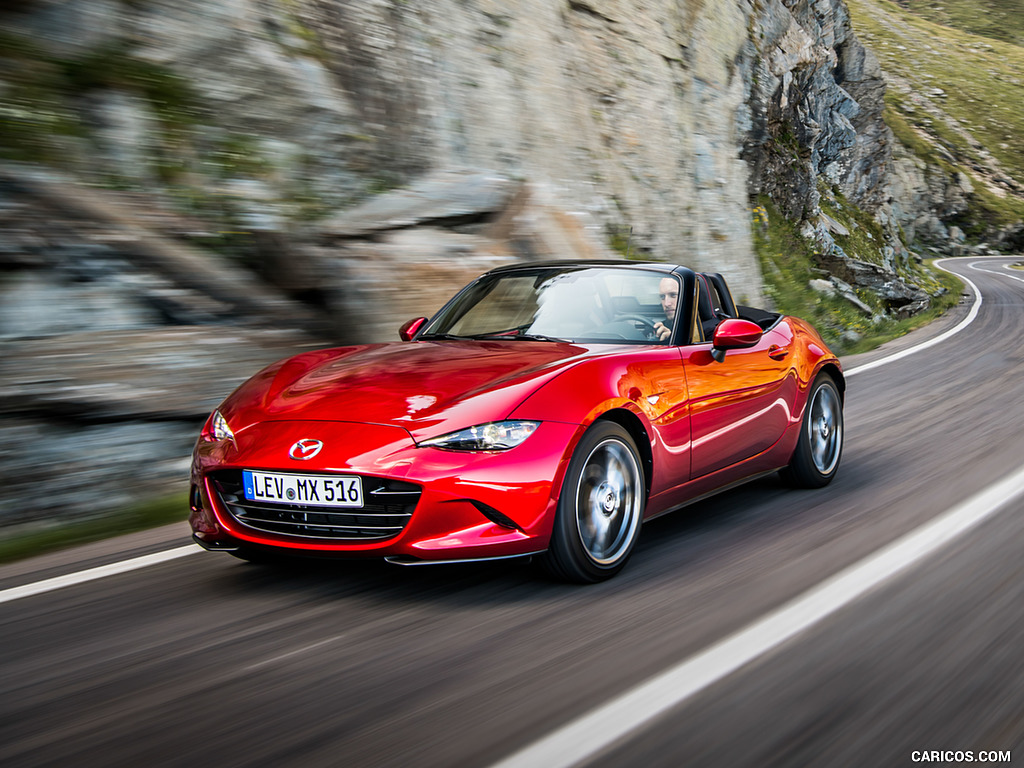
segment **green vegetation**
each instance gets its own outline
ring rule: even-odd
[[[631,227],[621,226],[608,229],[608,245],[623,258],[635,261],[641,261],[651,259],[651,254],[639,249],[637,240],[633,235]]]
[[[66,105],[62,97],[62,74],[60,68],[47,58],[30,40],[0,30],[0,74],[7,86],[0,92],[0,158],[26,161],[57,162],[63,159],[63,146],[67,140],[86,136],[86,129],[77,113]]]
[[[608,237],[609,246],[616,252],[624,258],[626,258],[631,255],[631,233],[629,228],[620,227],[615,229],[609,228]]]
[[[0,157],[14,160],[66,165],[75,153],[65,139],[89,139],[91,129],[76,100],[95,89],[119,89],[135,93],[149,104],[159,122],[160,145],[174,149],[181,141],[181,134],[196,124],[198,116],[197,100],[186,81],[163,67],[132,56],[124,43],[103,46],[74,59],[62,59],[49,54],[26,38],[7,32],[0,32],[0,77],[6,86],[0,94]]]
[[[1024,47],[1024,17],[1020,0],[944,0],[940,3],[935,0],[899,0],[900,4],[916,15],[931,22],[958,29],[977,35]]]
[[[59,69],[67,93],[82,93],[101,88],[113,88],[134,91],[147,100],[167,128],[191,127],[197,120],[197,100],[188,83],[181,77],[160,66],[133,56],[126,43],[120,42],[95,49],[81,58],[72,60],[51,60]]]
[[[92,520],[43,528],[37,527],[26,528],[12,533],[5,531],[5,537],[0,542],[0,563],[8,562],[78,545],[185,520],[189,510],[187,495],[179,494],[117,512]]]
[[[836,233],[834,237],[837,243],[848,256],[867,262],[881,265],[883,262],[881,250],[886,241],[882,227],[870,216],[846,200],[840,193],[829,190],[824,184],[819,184],[820,198],[820,207],[823,213],[842,225],[849,234]]]
[[[880,300],[871,291],[859,290],[856,297],[873,311],[870,316],[841,296],[820,293],[809,287],[810,280],[827,278],[827,272],[818,266],[820,255],[811,241],[801,236],[793,223],[786,219],[767,198],[763,198],[753,212],[753,238],[765,283],[765,291],[777,310],[806,319],[813,324],[828,344],[838,353],[849,354],[866,351],[934,320],[957,302],[961,287],[959,280],[945,272],[931,270],[927,265],[906,266],[906,276],[932,294],[934,302],[928,310],[911,318],[899,320],[886,316]],[[852,232],[849,238],[836,238],[851,256],[880,264],[880,255],[871,255],[868,251],[873,250],[877,254],[882,243],[877,225],[864,214],[838,198],[830,203],[823,197],[823,208]]]
[[[917,155],[946,172],[951,178],[961,172],[968,176],[975,191],[970,196],[971,210],[958,223],[970,236],[981,237],[987,229],[1024,220],[1024,194],[1010,190],[1000,179],[1011,178],[1019,190],[1024,178],[1024,92],[1024,47],[1018,44],[1024,20],[1017,0],[949,0],[941,4],[906,0],[899,5],[888,0],[848,0],[857,36],[876,54],[889,77],[885,119],[897,138]],[[968,18],[1005,27],[1006,35],[984,37],[961,30],[976,30]],[[937,20],[961,27],[942,26]]]
[[[301,2],[297,0],[279,0],[278,12],[282,14],[278,19],[283,22],[283,33],[272,26],[267,28],[270,37],[278,44],[294,55],[306,55],[317,59],[322,63],[327,63],[329,57],[324,42],[313,28],[307,25],[302,16]]]
[[[0,92],[0,158],[77,170],[89,182],[113,189],[128,189],[138,186],[139,181],[126,178],[110,167],[96,164],[86,159],[96,155],[93,119],[84,108],[83,96],[95,91],[112,90],[132,93],[147,105],[155,119],[144,163],[168,189],[169,195],[185,212],[211,223],[211,229],[221,232],[214,239],[236,230],[237,213],[230,201],[218,198],[194,184],[194,171],[200,166],[206,177],[221,180],[242,175],[257,177],[268,172],[268,163],[257,154],[254,140],[244,136],[228,135],[197,142],[195,132],[203,112],[189,82],[165,68],[134,56],[125,42],[102,46],[73,59],[56,58],[24,37],[0,31],[0,80],[5,87]],[[147,167],[139,168],[139,178],[145,178]],[[220,251],[238,250],[233,245]]]
[[[310,181],[315,174],[315,157],[279,158],[279,165],[295,164],[298,173],[282,173],[258,136],[220,128],[191,83],[172,71],[134,54],[130,41],[111,42],[67,59],[56,56],[29,38],[0,29],[0,159],[48,165],[73,173],[83,182],[117,190],[159,188],[179,210],[206,226],[196,228],[209,233],[193,237],[193,243],[242,261],[252,258],[253,243],[244,221],[248,201],[233,192],[232,183],[245,180],[261,182],[267,206],[291,221],[317,220],[337,205],[338,200],[326,200]],[[106,162],[111,137],[97,132],[97,107],[105,105],[103,94],[112,92],[132,94],[145,116],[146,135],[118,137],[123,141],[141,140],[132,168]],[[391,180],[369,181],[367,195],[395,185]]]

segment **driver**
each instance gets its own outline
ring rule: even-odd
[[[671,335],[673,323],[675,317],[679,293],[679,285],[676,279],[669,277],[660,279],[659,288],[659,297],[665,317],[665,322],[657,322],[654,326],[655,333],[660,341],[667,341]]]

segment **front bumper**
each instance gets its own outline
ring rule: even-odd
[[[272,422],[257,425],[231,441],[197,444],[192,467],[192,511],[190,519],[196,541],[208,550],[269,549],[296,554],[348,557],[382,557],[404,564],[511,557],[536,553],[548,548],[558,496],[569,456],[583,429],[574,425],[546,421],[522,445],[504,452],[459,452],[416,446],[404,430],[388,426],[305,422]],[[255,530],[230,512],[214,478],[222,470],[296,471],[296,462],[279,459],[296,440],[313,435],[326,435],[325,444],[339,448],[302,465],[302,472],[358,474],[373,483],[382,479],[414,484],[423,489],[408,521],[398,535],[383,539],[317,538]]]

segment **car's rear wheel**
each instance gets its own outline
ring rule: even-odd
[[[817,488],[827,485],[836,474],[842,453],[844,433],[842,399],[837,386],[830,375],[822,373],[813,383],[805,410],[799,441],[789,464],[781,473],[784,479],[796,487]]]
[[[638,452],[629,432],[614,422],[598,421],[586,432],[573,454],[563,483],[550,546],[542,561],[548,571],[559,578],[580,583],[593,583],[612,577],[623,568],[638,538],[646,497],[645,483]]]

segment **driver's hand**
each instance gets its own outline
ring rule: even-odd
[[[664,341],[668,340],[671,334],[671,329],[664,325],[664,323],[660,322],[655,323],[654,328],[655,333],[659,341]]]

